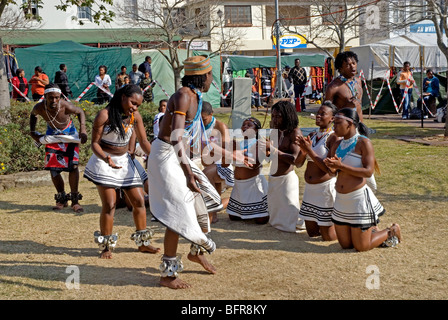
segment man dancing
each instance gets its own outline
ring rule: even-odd
[[[30,116],[30,135],[35,140],[37,145],[45,144],[45,169],[50,171],[52,180],[57,192],[55,196],[56,204],[53,210],[60,210],[68,205],[68,200],[71,200],[73,210],[77,213],[83,212],[83,208],[79,203],[83,196],[78,192],[79,176],[78,162],[79,154],[79,143],[84,144],[87,140],[85,121],[85,115],[82,109],[65,100],[61,100],[61,91],[57,85],[53,84],[48,84],[45,88],[43,100],[35,105]],[[42,134],[36,131],[36,126],[39,115],[47,122],[47,129],[46,134]],[[61,175],[61,171],[69,171],[70,194],[65,193],[64,181]],[[70,116],[73,114],[76,115],[80,123],[80,133],[79,135]]]
[[[341,74],[333,80],[328,86],[325,94],[324,101],[331,101],[339,110],[347,107],[356,109],[361,122],[363,121],[362,108],[362,96],[363,92],[361,82],[356,79],[358,58],[356,53],[349,51],[338,53],[335,60],[335,68]]]
[[[205,259],[204,252],[212,253],[216,248],[216,243],[206,235],[210,230],[210,223],[208,217],[207,206],[203,197],[205,193],[215,193],[221,203],[220,197],[206,177],[188,156],[187,151],[190,145],[197,147],[202,141],[201,135],[204,131],[201,115],[202,107],[202,93],[209,90],[212,80],[212,68],[209,57],[199,56],[194,56],[184,60],[185,75],[182,79],[182,88],[172,95],[168,103],[165,114],[160,124],[159,134],[152,144],[150,154],[148,158],[149,194],[151,211],[157,220],[167,227],[164,240],[164,253],[160,267],[161,273],[160,285],[175,289],[190,288],[189,284],[178,278],[178,272],[183,271],[183,265],[177,253],[179,235],[192,242],[191,250],[188,255],[188,259],[203,266],[205,270],[212,274],[216,273],[215,267]]]

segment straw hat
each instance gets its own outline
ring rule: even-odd
[[[202,75],[207,73],[212,70],[212,67],[210,63],[210,57],[206,56],[192,56],[183,61],[184,67],[184,73],[186,76],[195,75]]]

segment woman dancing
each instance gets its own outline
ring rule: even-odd
[[[102,209],[100,217],[100,231],[95,232],[95,240],[102,251],[100,258],[110,259],[112,257],[111,250],[116,246],[117,234],[112,234],[113,222],[116,205],[116,188],[122,188],[132,205],[134,220],[136,227],[136,231],[131,237],[136,243],[140,252],[158,253],[160,249],[149,245],[153,230],[147,229],[143,185],[147,177],[145,170],[137,161],[132,160],[129,152],[129,143],[133,134],[136,134],[138,140],[145,153],[149,155],[151,146],[147,138],[141,115],[138,111],[138,107],[142,104],[143,100],[141,89],[135,85],[127,85],[117,91],[107,107],[98,112],[93,124],[92,135],[92,148],[93,154],[89,160],[85,169],[84,177],[96,184],[102,203]]]

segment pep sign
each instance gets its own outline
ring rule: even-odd
[[[304,48],[306,48],[306,40],[305,38],[298,35],[285,35],[280,37],[280,48],[283,49]],[[274,43],[274,49],[275,47],[275,41]]]

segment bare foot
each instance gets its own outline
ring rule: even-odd
[[[148,253],[154,254],[160,252],[161,249],[159,248],[154,247],[150,245],[146,246],[145,246],[141,245],[143,246],[138,247],[139,252]]]
[[[401,234],[401,229],[399,225],[395,223],[390,227],[390,230],[391,236],[395,236],[397,237],[399,242],[401,243],[402,239]]]
[[[191,285],[178,278],[174,277],[161,277],[160,280],[159,284],[162,286],[167,287],[173,289],[184,289],[191,288]]]
[[[216,274],[217,271],[215,267],[210,263],[207,260],[203,254],[196,255],[192,255],[190,252],[187,257],[190,261],[197,263],[198,263],[207,271],[212,274]]]
[[[209,216],[210,224],[216,223],[218,220],[217,212],[211,212],[213,213],[209,213]]]
[[[100,258],[103,259],[112,259],[112,251],[107,249],[104,249],[101,253]]]

